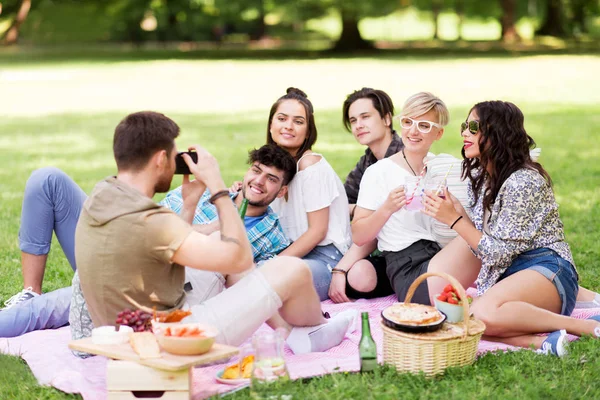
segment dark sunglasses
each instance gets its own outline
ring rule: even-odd
[[[461,123],[461,129],[460,133],[461,133],[468,129],[471,134],[476,135],[479,130],[479,121],[477,120],[473,120],[469,122],[465,122],[467,121]]]

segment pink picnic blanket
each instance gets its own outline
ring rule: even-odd
[[[68,393],[81,393],[85,400],[106,399],[106,358],[98,356],[85,359],[80,359],[72,355],[67,346],[70,339],[69,327],[56,330],[49,330],[33,332],[13,339],[0,338],[0,352],[22,357],[28,364],[40,384],[49,385]],[[359,370],[358,343],[360,339],[360,328],[358,324],[353,332],[348,332],[344,341],[339,345],[325,352],[295,355],[286,347],[285,352],[288,369],[292,379],[321,375],[341,371],[355,371]],[[359,300],[352,303],[334,304],[330,301],[323,302],[323,310],[333,315],[349,308],[369,312],[372,335],[378,346],[380,362],[381,356],[383,335],[380,325],[380,311],[395,302],[394,295],[384,298],[369,300]],[[215,380],[216,373],[225,367],[225,363],[201,368],[195,368],[193,378],[193,399],[200,399],[233,390],[236,386],[220,384]],[[478,354],[494,350],[515,350],[519,349],[502,344],[480,341]],[[586,318],[592,315],[600,314],[600,308],[575,310],[573,316],[577,318]],[[271,329],[265,325],[260,329]]]

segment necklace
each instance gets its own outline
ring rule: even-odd
[[[418,176],[417,175],[412,167],[408,161],[405,155],[404,149],[402,149],[402,154],[407,165],[408,165],[414,176]]]

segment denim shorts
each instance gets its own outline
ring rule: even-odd
[[[499,279],[499,281],[515,273],[528,269],[537,271],[552,282],[556,288],[562,301],[561,315],[570,316],[575,306],[577,296],[579,287],[577,274],[572,264],[568,261],[559,256],[556,252],[548,248],[540,248],[525,252],[518,256]]]
[[[301,259],[308,264],[312,274],[314,286],[321,301],[329,299],[328,293],[332,274],[331,275],[332,268],[336,267],[336,266],[343,256],[343,254],[338,250],[334,244],[328,244],[330,245],[317,246],[310,252]]]

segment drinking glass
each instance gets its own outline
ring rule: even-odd
[[[420,176],[407,176],[405,179],[405,184],[404,186],[406,198],[406,203],[405,208],[409,211],[418,211],[422,209],[422,195],[423,191],[422,180]]]

